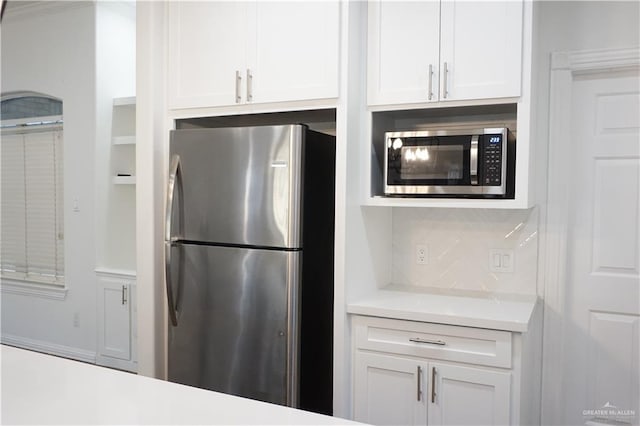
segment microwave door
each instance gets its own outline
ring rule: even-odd
[[[387,158],[387,186],[395,187],[399,193],[409,194],[424,191],[428,193],[446,193],[451,187],[468,186],[472,184],[472,158],[475,158],[475,172],[477,181],[477,139],[475,151],[472,142],[471,136],[451,136],[449,137],[433,137],[397,138],[389,143]]]

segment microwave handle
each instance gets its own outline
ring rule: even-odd
[[[478,143],[479,135],[473,135],[471,140],[470,157],[470,171],[471,185],[478,185]]]

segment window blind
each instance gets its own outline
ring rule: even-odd
[[[41,131],[32,131],[24,133],[11,133],[3,131],[1,143],[1,215],[0,219],[1,233],[1,268],[3,278],[9,278],[58,285],[62,285],[64,277],[63,189],[62,130],[58,128]]]

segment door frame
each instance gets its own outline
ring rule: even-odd
[[[617,49],[594,50],[570,52],[557,52],[552,54],[549,96],[549,126],[547,192],[545,233],[546,239],[545,248],[540,260],[543,264],[544,312],[542,383],[542,401],[541,414],[542,424],[559,424],[563,417],[563,408],[565,404],[563,371],[565,315],[566,314],[567,240],[569,227],[569,178],[572,173],[572,148],[573,142],[571,138],[572,94],[574,80],[579,77],[600,75],[620,71],[640,69],[640,48],[622,48]]]

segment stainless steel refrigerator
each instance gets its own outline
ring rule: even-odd
[[[170,167],[167,194],[165,249],[166,271],[165,281],[169,315],[168,338],[168,379],[174,382],[328,414],[332,413],[334,195],[335,169],[335,137],[312,131],[303,125],[173,130],[170,139]]]

